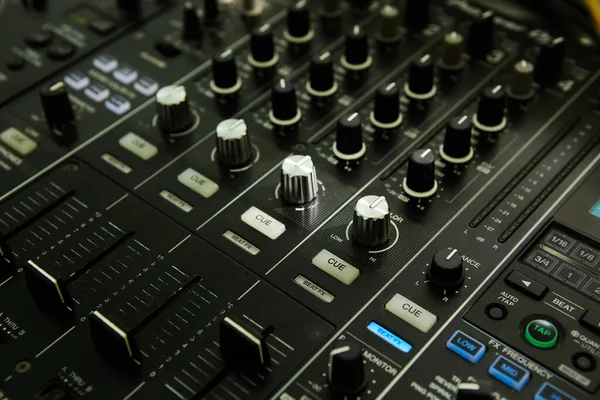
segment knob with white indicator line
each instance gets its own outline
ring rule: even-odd
[[[539,54],[536,61],[535,80],[540,86],[545,87],[551,86],[557,83],[563,74],[564,70],[564,65],[566,54],[566,43],[564,37],[558,37],[551,40],[551,41],[540,46]]]
[[[400,42],[401,38],[401,33],[399,19],[399,9],[393,6],[388,4],[381,7],[379,18],[379,28],[376,37],[379,42],[388,44]]]
[[[400,108],[400,92],[396,82],[391,82],[380,87],[375,94],[373,110],[370,115],[370,121],[375,128],[384,129],[394,129],[401,125],[403,118]]]
[[[435,75],[433,59],[430,54],[426,54],[413,62],[410,67],[408,76],[408,80],[405,84],[404,89],[405,94],[410,98],[416,100],[427,100],[432,98],[436,94],[437,88],[435,84]]]
[[[254,29],[251,35],[250,46],[251,50],[248,56],[248,61],[251,66],[256,69],[266,69],[274,67],[279,62],[279,56],[275,49],[272,29],[270,24],[265,24]]]
[[[346,395],[354,395],[359,393],[366,387],[367,381],[367,377],[366,370],[363,359],[363,351],[357,344],[349,342],[339,342],[329,351],[327,377],[332,389],[341,394]]]
[[[358,25],[354,25],[346,35],[345,42],[344,53],[341,59],[341,63],[344,68],[349,71],[362,71],[368,69],[372,63],[372,58],[369,52],[369,43],[367,33]]]
[[[443,50],[441,59],[439,61],[439,65],[442,70],[449,71],[460,71],[464,66],[464,52],[465,48],[464,37],[459,33],[454,31],[445,35],[443,43]]]
[[[471,145],[472,127],[472,122],[468,115],[464,115],[464,116],[452,118],[446,126],[444,141],[440,148],[440,155],[442,159],[452,164],[462,164],[471,160],[474,153]]]
[[[443,249],[436,252],[427,270],[427,277],[437,286],[443,288],[453,288],[461,285],[464,280],[464,268],[462,256],[456,249]]]
[[[506,114],[506,91],[502,85],[486,87],[480,97],[477,112],[473,118],[473,122],[476,128],[482,131],[493,133],[501,131],[506,127],[507,121],[505,114]]]
[[[314,31],[312,27],[310,11],[305,0],[300,0],[288,9],[286,20],[286,27],[283,34],[284,39],[289,43],[299,45],[308,43],[314,38]]]
[[[76,121],[72,103],[66,86],[64,82],[60,81],[47,87],[43,87],[39,93],[43,112],[48,126],[55,140],[61,144],[71,144],[77,139],[78,135],[76,127]]]
[[[282,78],[273,85],[271,93],[271,109],[269,112],[269,118],[272,124],[276,126],[283,127],[291,126],[297,124],[302,117],[302,113],[298,105],[296,91],[294,85]]]
[[[286,158],[282,164],[281,173],[281,194],[282,198],[286,203],[298,205],[309,203],[316,198],[318,191],[318,184],[316,174],[316,170],[310,156],[299,155],[295,155]]]
[[[362,121],[358,113],[354,113],[343,117],[338,120],[336,132],[336,140],[333,145],[333,152],[336,157],[342,160],[349,161],[356,160],[364,156],[366,149],[366,145],[363,140],[362,127]]]
[[[495,15],[493,11],[489,10],[484,12],[483,12],[473,21],[469,27],[467,42],[466,44],[467,52],[473,59],[483,59],[494,48],[495,28],[494,21]]]
[[[236,60],[232,50],[228,49],[212,58],[212,78],[210,82],[210,87],[213,92],[218,95],[231,95],[236,93],[242,88],[242,82],[238,75]]]
[[[408,161],[407,174],[403,181],[403,190],[409,195],[416,198],[425,198],[433,196],[437,190],[437,182],[435,178],[435,158],[432,149],[419,149],[412,153]]]
[[[520,60],[513,67],[512,79],[509,87],[508,88],[508,95],[513,99],[522,101],[531,99],[535,93],[533,85],[534,83],[534,77],[535,69],[533,64],[525,60]]]
[[[188,101],[185,87],[172,85],[161,88],[156,94],[156,102],[157,124],[159,129],[164,133],[170,136],[175,137],[191,128],[195,121],[194,115],[193,115]]]
[[[227,167],[240,167],[250,163],[253,155],[252,148],[252,144],[248,133],[246,124],[243,119],[227,119],[218,124],[216,131],[216,142],[217,156],[219,163]]]
[[[384,196],[369,195],[363,197],[356,203],[352,226],[352,237],[354,241],[366,247],[372,248],[380,246],[388,242],[390,235],[391,224],[390,219],[389,206]]]
[[[182,21],[183,25],[182,36],[184,40],[193,40],[200,39],[203,35],[204,32],[201,20],[198,14],[198,10],[191,1],[187,1],[184,3],[183,16]]]
[[[309,78],[306,84],[306,92],[314,98],[328,98],[334,95],[338,89],[338,84],[335,79],[333,64],[333,58],[330,52],[325,52],[312,58],[309,69]]]

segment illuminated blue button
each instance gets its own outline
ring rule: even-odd
[[[411,345],[396,335],[380,325],[373,321],[368,324],[367,329],[396,348],[405,353],[411,352],[412,346]]]
[[[549,383],[544,383],[536,393],[533,400],[574,400],[576,399],[572,396],[559,389],[553,385]]]
[[[483,344],[461,331],[456,331],[446,343],[446,347],[471,363],[476,364],[480,362],[486,352],[486,348]]]
[[[593,215],[600,218],[600,199],[592,208],[589,212]]]
[[[526,386],[530,379],[530,372],[506,358],[500,355],[489,368],[488,373],[493,377],[516,391],[521,391]]]

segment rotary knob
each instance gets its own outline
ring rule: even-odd
[[[401,34],[399,20],[399,10],[395,7],[389,4],[381,7],[379,18],[379,29],[376,37],[379,42],[389,44],[399,42],[401,38]]]
[[[216,131],[216,143],[217,157],[220,164],[229,167],[239,167],[247,165],[251,162],[253,154],[252,149],[252,144],[247,129],[247,125],[243,119],[227,119],[218,124]]]
[[[312,58],[309,70],[309,79],[306,84],[306,90],[313,98],[327,98],[332,96],[337,92],[338,84],[335,79],[333,65],[333,59],[330,52],[325,52]]]
[[[182,23],[183,23],[182,36],[184,40],[197,40],[203,37],[204,32],[201,20],[198,14],[198,10],[191,1],[186,1],[184,5]]]
[[[453,288],[461,285],[464,280],[464,269],[462,257],[456,249],[444,249],[436,252],[427,270],[427,277],[437,286],[443,288]]]
[[[157,124],[158,128],[164,133],[171,137],[176,137],[186,133],[191,128],[195,121],[195,118],[192,112],[188,101],[185,87],[171,85],[161,88],[156,94],[156,102]]]
[[[464,66],[464,60],[463,56],[465,48],[464,39],[460,33],[453,31],[444,36],[442,56],[439,62],[439,66],[444,70],[449,71],[456,71],[461,70]]]
[[[346,70],[353,71],[362,71],[370,67],[372,63],[372,58],[369,52],[369,45],[367,33],[358,25],[354,25],[346,35],[344,53],[341,59],[341,64]]]
[[[413,62],[410,67],[408,76],[408,80],[405,84],[404,89],[405,94],[412,99],[417,100],[427,100],[435,96],[437,89],[435,82],[434,66],[433,59],[430,54],[426,54]]]
[[[250,45],[251,49],[250,53],[248,56],[248,61],[253,68],[258,69],[265,69],[274,67],[279,62],[279,56],[275,49],[275,47],[271,25],[265,24],[254,29],[251,35]]]
[[[213,27],[219,24],[220,17],[221,15],[218,0],[204,0],[204,10],[203,8],[204,21],[207,26]]]
[[[326,18],[336,18],[340,16],[343,12],[344,8],[342,0],[322,0],[318,3],[321,3],[320,11],[322,16]]]
[[[74,112],[67,88],[64,82],[60,81],[49,86],[42,88],[39,92],[43,111],[48,125],[55,140],[62,144],[72,144],[77,138],[77,131],[75,125],[75,116]]]
[[[140,0],[117,0],[117,8],[126,12],[131,12],[135,13],[139,12],[139,11],[141,7]]]
[[[274,85],[271,92],[271,109],[269,113],[269,119],[274,125],[282,127],[293,125],[298,123],[302,116],[300,108],[298,107],[296,91],[294,85],[282,78],[281,77]]]
[[[556,84],[560,79],[564,71],[564,63],[566,55],[566,45],[564,37],[557,37],[551,41],[540,46],[539,53],[536,63],[535,80],[540,86],[547,87]]]
[[[262,14],[264,9],[262,0],[244,0],[241,5],[242,7],[241,14],[247,17],[257,17]]]
[[[497,85],[495,86],[486,88],[480,97],[477,112],[473,118],[473,122],[476,128],[479,130],[492,133],[500,131],[504,129],[507,123],[506,115],[506,92],[502,85]]]
[[[231,95],[236,93],[242,88],[242,81],[238,76],[236,60],[232,50],[229,49],[213,57],[212,62],[212,79],[210,82],[210,88],[215,94],[222,95]]]
[[[339,342],[329,351],[328,368],[328,372],[327,377],[332,389],[341,394],[346,395],[354,395],[359,393],[366,387],[367,379],[366,371],[363,359],[362,350],[357,344],[348,342]]]
[[[366,145],[363,140],[362,131],[362,121],[358,113],[354,113],[343,117],[338,120],[336,132],[336,140],[333,145],[333,152],[336,157],[342,160],[350,161],[359,159],[366,153]]]
[[[408,161],[407,174],[403,181],[403,188],[406,193],[415,198],[424,198],[433,196],[437,190],[437,182],[435,178],[435,159],[434,154],[431,149],[419,149],[412,153]]]
[[[379,88],[375,94],[373,111],[371,112],[370,117],[371,122],[376,128],[383,129],[394,129],[401,125],[403,117],[400,111],[400,92],[398,86],[394,81]]]
[[[281,192],[282,198],[286,203],[300,205],[310,202],[316,198],[318,191],[318,184],[316,174],[316,170],[310,156],[296,155],[286,158],[282,164],[281,173]]]
[[[471,145],[472,127],[472,123],[470,119],[466,114],[464,116],[452,118],[446,126],[444,141],[440,148],[440,154],[441,158],[450,163],[455,164],[462,164],[471,160],[473,156],[473,149]]]
[[[485,57],[494,47],[494,40],[495,32],[494,19],[495,15],[493,11],[489,10],[480,14],[471,24],[468,31],[467,46],[467,51],[470,56],[475,59],[480,59]]]
[[[388,242],[390,235],[390,219],[389,206],[384,196],[367,195],[361,198],[356,204],[354,212],[352,228],[352,237],[354,241],[366,247],[372,248],[380,246]]]
[[[521,101],[531,99],[535,93],[533,85],[534,83],[534,75],[535,69],[533,64],[525,60],[521,60],[514,65],[511,82],[508,88],[508,95],[513,99]]]
[[[311,24],[311,15],[305,0],[300,0],[288,9],[286,20],[286,27],[283,34],[284,39],[289,43],[294,44],[304,44],[310,42],[314,36],[314,31]]]
[[[408,31],[415,33],[419,33],[429,25],[430,19],[430,9],[429,0],[407,0],[406,3],[404,13],[404,25]]]
[[[47,7],[48,1],[46,0],[23,0],[22,2],[24,7],[31,8],[32,8],[38,11],[44,11]]]

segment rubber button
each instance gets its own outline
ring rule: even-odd
[[[536,347],[544,349],[551,348],[556,346],[559,334],[556,326],[549,321],[542,319],[535,319],[527,324],[525,331],[525,339],[531,344]]]
[[[502,320],[506,318],[507,312],[506,308],[505,307],[501,305],[496,303],[492,303],[487,306],[485,310],[486,315],[491,319],[496,320]]]
[[[51,43],[53,37],[50,32],[42,31],[37,31],[26,35],[24,39],[29,46],[33,48],[41,48],[47,46]]]
[[[594,370],[596,366],[596,363],[592,356],[586,353],[577,353],[573,355],[572,360],[573,365],[579,370],[585,372]]]
[[[15,71],[23,69],[25,66],[25,61],[22,57],[18,56],[13,57],[7,61],[6,66],[9,70]]]
[[[73,56],[75,52],[75,47],[68,43],[59,43],[50,47],[47,52],[48,57],[53,60],[58,61],[63,61],[67,60]]]

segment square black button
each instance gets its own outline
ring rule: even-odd
[[[580,323],[584,326],[591,329],[592,330],[597,333],[600,333],[600,314],[597,313],[590,310],[588,310],[580,319]]]
[[[547,287],[521,273],[517,271],[513,271],[505,278],[505,282],[510,286],[520,291],[537,300],[541,300],[545,295],[549,291]]]

